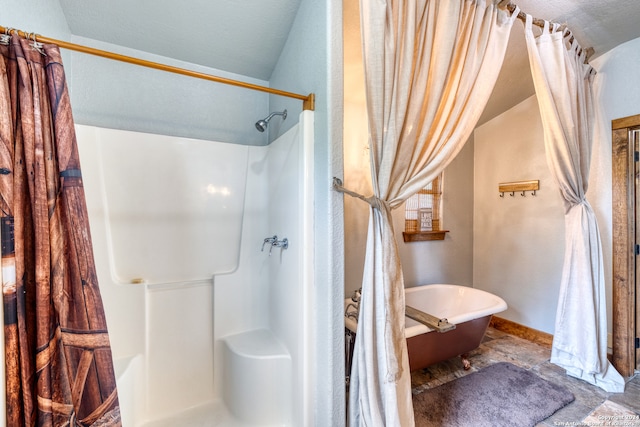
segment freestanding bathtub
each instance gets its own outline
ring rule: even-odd
[[[462,356],[465,369],[470,368],[464,355],[480,345],[492,316],[507,309],[507,304],[503,299],[486,291],[463,286],[447,284],[432,284],[405,289],[405,304],[441,319],[445,318],[457,327],[452,330],[440,333],[409,318],[405,318],[405,335],[407,342],[410,370],[413,371],[458,356]],[[353,302],[349,297],[345,302],[345,331],[348,336],[357,333],[357,321],[353,316],[354,309]],[[350,371],[350,353],[347,348],[347,375]],[[353,336],[347,338],[347,345],[354,343]]]

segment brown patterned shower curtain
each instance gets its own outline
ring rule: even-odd
[[[0,192],[2,252],[2,279],[5,343],[7,426],[121,426],[118,398],[106,322],[96,274],[71,108],[59,48],[54,45],[34,46],[34,42],[13,34],[10,43],[0,44]]]

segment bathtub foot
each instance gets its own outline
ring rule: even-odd
[[[463,366],[463,367],[465,371],[470,369],[471,367],[471,363],[468,359],[468,354],[465,353],[465,354],[460,355]]]

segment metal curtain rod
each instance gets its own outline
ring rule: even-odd
[[[315,94],[303,95],[230,79],[154,62],[81,45],[54,39],[12,28],[7,28],[0,26],[0,33],[8,34],[10,32],[16,33],[21,37],[32,40],[36,42],[59,45],[59,47],[84,53],[119,61],[182,75],[245,88],[296,99],[303,101],[303,110],[315,110]]]

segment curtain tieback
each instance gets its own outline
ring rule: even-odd
[[[586,198],[587,197],[582,197],[581,199],[575,200],[568,199],[564,200],[564,203],[565,215],[571,210],[576,207],[581,206],[585,208],[592,209],[590,204]]]
[[[374,208],[381,210],[388,208],[388,203],[374,195],[367,197],[360,194],[356,192],[349,190],[342,186],[342,182],[339,178],[335,177],[333,179],[333,186],[334,190],[348,195],[355,198],[362,200],[370,205]]]

